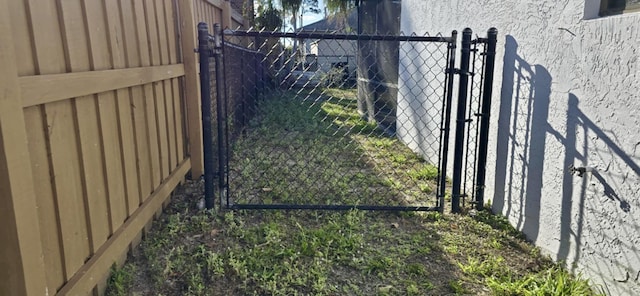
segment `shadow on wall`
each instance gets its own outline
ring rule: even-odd
[[[517,216],[516,227],[524,232],[534,242],[537,238],[539,227],[540,200],[544,167],[546,135],[545,129],[540,127],[548,125],[547,121],[549,112],[549,100],[551,85],[551,76],[545,68],[539,65],[532,66],[517,54],[518,44],[511,35],[506,36],[500,109],[498,122],[496,175],[494,184],[495,194],[493,200],[495,212],[504,214],[508,217]]]
[[[518,44],[512,36],[506,35],[497,138],[493,210],[506,216],[532,241],[537,241],[539,233],[559,233],[559,237],[545,239],[559,239],[559,246],[547,246],[551,252],[556,252],[557,260],[566,262],[575,272],[576,263],[603,277],[603,281],[613,283],[617,286],[628,282],[632,285],[616,287],[616,291],[632,295],[638,292],[640,253],[636,245],[640,240],[640,218],[632,213],[639,205],[637,199],[630,203],[625,197],[640,189],[640,168],[633,158],[622,149],[613,131],[604,131],[579,108],[579,99],[574,93],[568,93],[565,132],[555,130],[548,121],[552,78],[546,68],[540,65],[531,65],[518,54]],[[558,141],[563,147],[561,194],[561,206],[559,216],[541,218],[541,200],[545,167],[545,149],[549,141]],[[568,169],[571,165],[586,166],[595,164],[605,165],[581,176],[571,175]],[[547,178],[551,177],[559,172],[547,172]]]

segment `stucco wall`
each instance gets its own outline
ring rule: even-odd
[[[554,259],[566,262],[569,269],[589,277],[612,295],[640,295],[640,160],[640,13],[597,18],[598,0],[533,1],[502,1],[482,0],[468,1],[402,0],[401,31],[406,32],[448,32],[469,27],[482,37],[490,26],[499,30],[494,103],[492,110],[487,188],[487,196],[492,199],[494,210],[508,216],[509,220]],[[582,177],[572,176],[567,169],[571,164],[596,168]]]

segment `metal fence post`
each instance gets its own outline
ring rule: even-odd
[[[494,71],[496,51],[497,35],[497,28],[490,28],[487,33],[487,44],[485,65],[484,73],[485,75],[483,87],[482,108],[481,111],[478,156],[476,191],[476,208],[479,210],[483,208],[484,204],[484,195],[486,171],[486,164],[488,144],[489,123],[491,107],[492,91]]]
[[[197,25],[198,31],[198,45],[200,76],[200,82],[202,113],[203,144],[204,176],[204,185],[205,205],[208,210],[214,208],[214,173],[215,165],[213,155],[213,140],[212,125],[210,73],[209,68],[210,49],[209,44],[210,37],[207,24],[202,22]]]
[[[470,58],[472,31],[470,28],[465,28],[462,33],[461,50],[461,59],[459,73],[459,87],[457,107],[455,144],[453,169],[452,188],[452,213],[460,213],[460,206],[462,174],[462,169],[464,153],[464,140],[466,120],[465,116],[467,101]]]
[[[215,62],[216,82],[216,104],[218,143],[218,190],[219,190],[221,206],[229,206],[229,202],[227,194],[227,186],[226,182],[227,170],[227,140],[228,142],[227,131],[226,84],[223,78],[224,74],[223,63],[223,45],[221,25],[217,22],[214,26],[214,33],[213,37],[214,41],[214,50],[213,54]]]
[[[453,30],[451,35],[452,39],[448,46],[448,56],[446,88],[444,112],[443,116],[444,126],[441,134],[442,136],[441,142],[442,148],[439,167],[438,192],[438,203],[440,213],[444,212],[446,185],[446,180],[447,178],[446,173],[448,161],[448,152],[450,132],[451,112],[452,107],[451,105],[453,97],[454,77],[455,59],[455,55],[457,39],[457,31]]]

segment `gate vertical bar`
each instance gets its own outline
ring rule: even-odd
[[[446,184],[446,174],[448,159],[448,151],[450,131],[451,107],[453,92],[454,79],[455,57],[457,38],[457,31],[453,30],[452,33],[452,40],[448,46],[448,61],[445,94],[445,108],[443,108],[444,115],[442,117],[444,121],[444,128],[441,123],[442,129],[440,143],[442,146],[441,157],[439,167],[438,190],[438,204],[440,213],[444,211]]]
[[[208,210],[214,208],[214,174],[215,164],[213,156],[213,144],[212,121],[210,73],[209,65],[210,51],[209,43],[210,37],[207,24],[203,22],[198,24],[198,45],[200,76],[200,84],[202,112],[203,145],[204,167],[204,185],[205,205]]]
[[[481,112],[478,157],[476,189],[476,208],[479,210],[483,208],[484,204],[484,195],[486,171],[486,163],[488,147],[489,122],[491,109],[492,91],[496,52],[497,34],[498,33],[496,28],[490,28],[487,33],[487,47],[485,54],[486,56],[484,73],[485,75],[483,86],[482,108]]]
[[[472,31],[470,28],[465,28],[462,33],[461,52],[461,57],[459,73],[459,87],[457,107],[455,144],[452,185],[452,213],[460,213],[461,184],[462,176],[462,169],[464,153],[464,140],[466,117],[465,119],[467,100],[471,45]]]
[[[223,44],[221,26],[218,22],[214,26],[214,52],[213,54],[215,62],[216,82],[216,103],[217,125],[218,163],[218,169],[217,173],[218,179],[218,189],[220,198],[221,208],[229,205],[226,177],[227,175],[227,150],[228,132],[227,127],[226,88],[224,76],[223,59]]]

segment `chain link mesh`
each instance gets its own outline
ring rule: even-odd
[[[426,209],[441,209],[441,203],[436,196],[442,171],[439,166],[441,162],[449,60],[452,49],[450,38],[435,36],[421,38],[417,36],[365,36],[326,34],[295,34],[225,31],[223,51],[225,96],[224,109],[226,113],[225,132],[229,154],[226,174],[229,188],[226,204],[231,207],[241,205],[314,205],[318,206],[363,205],[378,207],[412,207]]]

